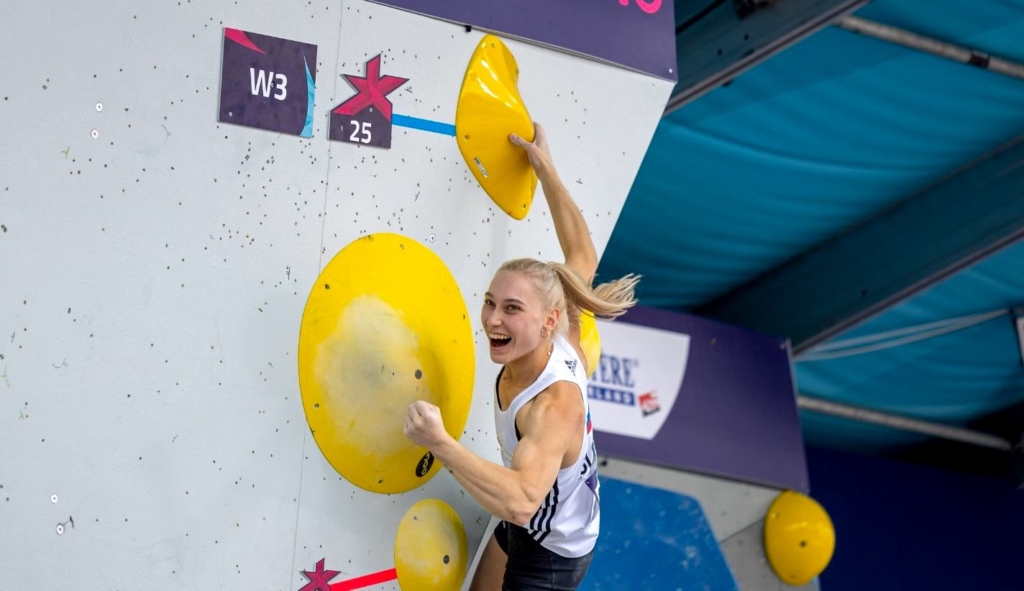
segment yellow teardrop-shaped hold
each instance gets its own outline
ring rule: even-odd
[[[329,463],[352,484],[375,493],[400,493],[419,487],[441,468],[428,451],[405,438],[403,428],[409,404],[422,399],[440,407],[447,433],[459,439],[468,417],[474,378],[474,343],[466,306],[454,278],[439,257],[413,239],[394,234],[372,234],[351,242],[327,264],[309,293],[301,324],[298,353],[300,390],[305,414],[316,442]]]
[[[400,522],[396,536],[394,555],[398,584],[403,591],[457,591],[461,586],[465,576],[468,563],[468,548],[466,535],[461,520],[456,512],[445,502],[435,499],[426,499],[418,502],[411,507]]]
[[[596,370],[600,361],[601,349],[601,343],[595,318],[592,312],[585,310],[581,310],[580,319],[580,344],[585,356],[590,377]]]
[[[764,536],[765,552],[771,566],[779,578],[790,585],[805,585],[822,572],[831,560],[835,545],[835,532],[832,522],[822,506],[811,498],[795,491],[785,491],[774,500],[765,519]]]
[[[518,220],[525,218],[531,205],[537,182],[537,177],[524,150],[509,142],[509,135],[513,132],[531,143],[535,137],[533,124],[518,91],[518,66],[513,55],[499,38],[493,35],[486,35],[478,45],[470,61],[460,92],[455,121],[457,143],[469,169],[485,191],[503,212]]]

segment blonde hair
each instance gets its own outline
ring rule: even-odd
[[[570,322],[577,326],[580,310],[586,310],[598,317],[611,319],[620,316],[637,303],[634,294],[634,290],[641,277],[634,274],[629,274],[617,280],[601,284],[592,289],[574,269],[562,263],[552,262],[546,263],[530,258],[508,260],[498,270],[520,273],[532,281],[541,300],[546,309],[556,308],[560,310],[559,323],[555,331],[566,335]]]

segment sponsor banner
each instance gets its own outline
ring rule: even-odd
[[[674,10],[674,3],[668,0],[517,0],[513,2],[497,0],[372,0],[378,3],[497,33],[540,43],[640,71],[672,82],[677,81]]]
[[[775,487],[808,492],[809,485],[788,342],[699,317],[639,306],[614,322],[598,321],[603,353],[587,387],[598,454],[635,460]]]
[[[602,342],[602,353],[599,364],[588,382],[588,394],[593,420],[598,430],[648,440],[654,438],[662,427],[675,403],[685,375],[690,343],[689,335],[619,322],[599,321],[598,326]]]

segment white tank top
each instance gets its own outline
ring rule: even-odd
[[[579,456],[574,465],[560,470],[552,488],[526,527],[528,533],[544,547],[564,557],[572,558],[584,556],[594,548],[599,530],[600,515],[599,506],[599,486],[596,462],[596,449],[593,438],[589,403],[587,399],[587,376],[583,365],[576,352],[564,337],[556,334],[552,353],[544,370],[532,384],[514,398],[508,409],[502,411],[498,399],[494,405],[496,431],[505,467],[510,467],[513,454],[519,439],[515,423],[516,413],[528,402],[555,382],[568,381],[578,385],[586,414],[586,426]],[[497,400],[497,382],[495,388]]]

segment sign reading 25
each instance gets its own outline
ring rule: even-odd
[[[379,55],[366,62],[366,76],[343,75],[357,93],[333,109],[330,115],[330,127],[329,138],[333,140],[385,148],[391,148],[392,126],[392,103],[385,97],[409,79],[392,76],[380,76],[381,56]]]

